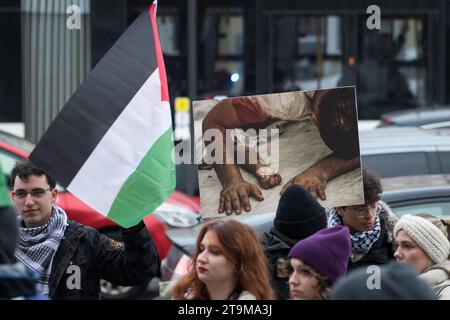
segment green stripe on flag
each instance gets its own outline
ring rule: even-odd
[[[0,165],[0,175],[1,173],[0,180],[0,207],[11,206],[11,201],[8,195],[8,187],[7,189],[5,178],[1,164]]]
[[[134,172],[126,181],[120,190],[112,205],[107,217],[115,221],[125,227],[130,227],[135,225],[146,216],[151,213],[163,203],[172,193],[176,184],[176,179],[175,166],[172,159],[172,154],[174,151],[172,135],[172,128],[170,128],[155,142]]]

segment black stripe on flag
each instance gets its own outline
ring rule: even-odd
[[[36,165],[45,169],[51,175],[57,178],[60,184],[67,187],[102,138],[136,93],[157,67],[157,63],[154,40],[149,11],[145,10],[133,23],[106,54],[79,87],[50,126],[30,156],[31,161]]]

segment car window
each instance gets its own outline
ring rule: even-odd
[[[423,152],[411,152],[409,153],[402,153],[384,154],[368,155],[362,156],[362,162],[364,166],[377,173],[380,177],[385,178],[399,176],[420,175],[432,173],[429,167],[427,157],[427,153]]]
[[[411,214],[415,215],[421,213],[428,213],[433,215],[439,218],[446,218],[450,217],[450,200],[446,201],[429,203],[414,204],[410,205],[396,207],[392,208],[399,217],[405,214]]]
[[[442,172],[445,173],[450,173],[450,152],[441,152],[439,153],[440,163],[442,168]]]

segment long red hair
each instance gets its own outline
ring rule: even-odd
[[[196,265],[197,259],[200,253],[200,245],[206,233],[210,230],[216,237],[221,247],[222,253],[228,261],[234,265],[236,272],[236,287],[240,292],[247,291],[255,296],[259,300],[265,300],[274,299],[274,293],[270,281],[270,275],[268,263],[258,236],[254,230],[249,226],[232,219],[226,220],[216,220],[205,224],[202,228],[197,239],[195,252],[192,257],[190,271],[179,280],[174,288],[174,298],[182,300],[186,298],[186,292],[191,291],[191,299],[210,299],[207,289],[205,284],[199,280],[196,270]]]

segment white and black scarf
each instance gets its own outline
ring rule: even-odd
[[[20,224],[19,231],[19,244],[15,254],[16,258],[30,269],[36,272],[40,275],[37,286],[41,293],[48,295],[49,288],[48,287],[53,258],[64,235],[67,224],[67,214],[60,208],[53,205],[52,214],[48,222],[44,226],[33,228],[29,228],[23,227],[21,215],[18,215]]]
[[[370,250],[372,246],[379,238],[381,233],[381,229],[379,213],[380,208],[377,208],[377,215],[375,221],[374,226],[371,230],[367,231],[359,232],[352,234],[350,234],[350,238],[352,247],[352,262],[356,255],[362,254],[366,254]],[[335,209],[332,209],[329,214],[327,226],[331,227],[335,225],[343,225],[341,216],[337,212]]]

